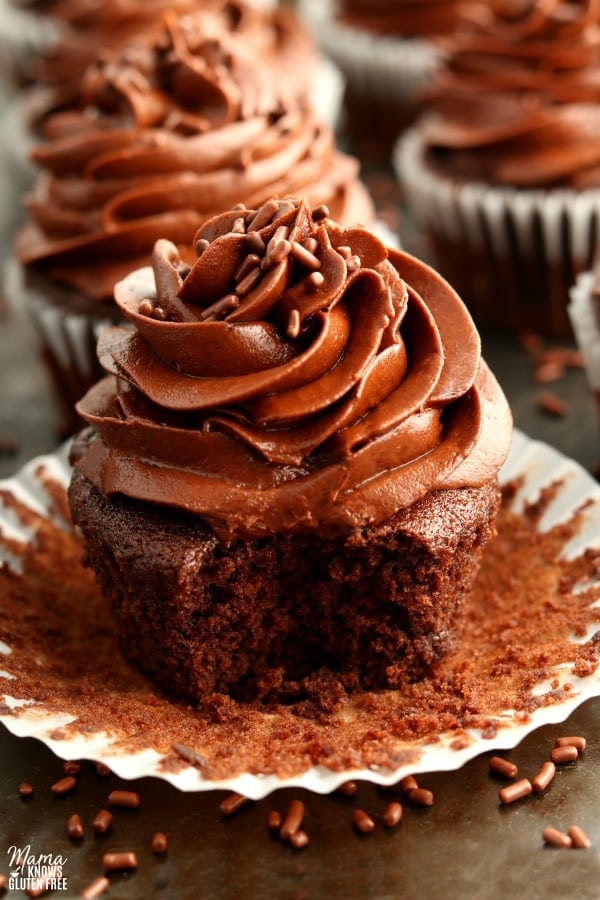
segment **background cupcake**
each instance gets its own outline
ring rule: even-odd
[[[596,2],[561,2],[549,4],[500,2],[466,7],[464,21],[452,40],[452,50],[438,71],[428,111],[400,142],[396,155],[397,170],[416,222],[429,238],[438,268],[455,285],[479,321],[514,330],[531,329],[547,335],[570,335],[567,307],[568,292],[578,272],[589,267],[594,249],[600,212],[600,12]]]
[[[170,14],[149,34],[112,54],[104,54],[85,74],[81,108],[54,114],[47,121],[48,142],[36,148],[34,159],[43,170],[25,201],[30,218],[18,235],[16,255],[25,270],[14,272],[9,294],[18,301],[20,291],[14,275],[24,276],[26,305],[33,317],[59,384],[64,385],[69,409],[96,376],[94,336],[105,320],[119,317],[111,299],[115,281],[144,261],[159,235],[188,248],[193,234],[204,220],[239,201],[255,207],[274,194],[300,193],[317,205],[325,203],[342,222],[369,221],[374,213],[366,190],[358,180],[358,162],[337,151],[331,130],[319,120],[309,105],[292,97],[290,90],[280,90],[276,70],[215,20],[200,13],[190,17]]]
[[[359,155],[372,162],[384,162],[389,160],[393,143],[398,134],[412,122],[421,108],[420,92],[429,83],[431,72],[441,51],[439,39],[452,31],[461,0],[305,0],[300,0],[299,9],[313,28],[323,50],[339,68],[345,80],[343,131]]]

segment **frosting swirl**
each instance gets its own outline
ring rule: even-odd
[[[436,489],[483,485],[494,478],[509,448],[511,429],[507,402],[480,356],[480,340],[468,312],[450,286],[429,267],[404,253],[388,249],[366,228],[340,226],[329,219],[327,208],[312,209],[303,199],[270,200],[256,210],[238,207],[207,222],[196,235],[197,262],[186,267],[173,243],[161,239],[155,246],[151,267],[137,271],[116,286],[116,303],[136,328],[108,328],[102,334],[97,348],[101,364],[111,374],[91,389],[77,406],[80,414],[96,433],[76,466],[106,494],[122,492],[131,497],[181,508],[205,518],[223,539],[310,528],[329,534],[379,523]]]
[[[265,10],[246,0],[193,0],[147,0],[143,3],[132,0],[38,0],[27,5],[31,10],[50,18],[60,27],[60,37],[45,52],[35,55],[28,63],[29,77],[37,84],[45,85],[48,91],[43,104],[45,112],[77,103],[81,79],[90,62],[102,48],[122,46],[156,23],[167,9],[178,14],[193,13],[201,5],[203,18],[211,21],[212,27],[237,36],[256,52],[277,76],[278,82],[295,97],[308,95],[312,70],[316,60],[316,50],[312,39],[295,14],[290,10],[280,8]]]
[[[600,185],[600,76],[598,66],[600,47],[600,2],[596,0],[543,0],[498,0],[492,3],[467,4],[462,24],[447,42],[448,55],[437,74],[432,100],[432,112],[421,124],[431,160],[456,177],[518,187],[543,187],[566,186],[578,189]]]
[[[340,20],[354,27],[364,28],[381,34],[411,37],[430,37],[445,34],[451,31],[455,24],[459,8],[465,0],[342,0],[339,16]]]
[[[48,121],[49,142],[35,149],[34,158],[44,170],[26,201],[32,219],[18,236],[17,252],[21,262],[48,270],[51,278],[97,299],[111,300],[114,282],[145,262],[157,238],[168,237],[185,253],[197,228],[205,220],[241,201],[255,207],[272,196],[300,192],[316,204],[327,203],[336,217],[345,222],[370,221],[374,210],[365,188],[358,181],[358,161],[337,151],[332,131],[318,119],[310,107],[286,94],[264,62],[247,48],[241,37],[211,26],[211,18],[203,14],[180,16],[166,14],[162,23],[151,33],[113,54],[104,54],[86,73],[82,93],[84,109],[55,114]]]

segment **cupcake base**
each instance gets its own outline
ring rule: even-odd
[[[367,527],[339,537],[324,537],[314,533],[285,534],[224,546],[200,518],[118,496],[107,498],[76,470],[68,493],[73,519],[85,537],[89,562],[114,613],[124,653],[168,693],[195,703],[220,692],[245,701],[290,702],[309,700],[329,712],[338,706],[346,692],[362,688],[395,688],[421,677],[459,641],[462,604],[477,572],[482,548],[493,532],[500,494],[495,483],[479,488],[433,492],[407,511],[401,511],[379,526]],[[74,443],[75,458],[85,444],[83,435]]]
[[[35,272],[25,270],[14,263],[7,268],[6,292],[13,309],[21,318],[26,317],[33,327],[41,356],[52,381],[61,410],[61,421],[56,429],[65,437],[81,429],[83,423],[75,411],[75,405],[89,388],[104,375],[96,354],[96,343],[100,331],[108,325],[122,323],[122,317],[114,304],[94,301],[74,290],[54,283]]]
[[[518,189],[461,181],[444,175],[427,160],[422,139],[416,127],[407,132],[394,149],[394,165],[417,231],[428,240],[434,266],[452,285],[469,308],[477,324],[495,327],[511,332],[533,331],[548,337],[573,338],[567,309],[570,289],[579,274],[590,266],[595,250],[600,210],[600,190],[577,191],[559,188],[546,190]]]

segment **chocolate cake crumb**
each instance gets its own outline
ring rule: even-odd
[[[553,667],[569,659],[574,674],[595,672],[599,664],[600,642],[590,638],[574,645],[571,634],[583,637],[600,622],[598,574],[600,567],[600,551],[591,548],[569,560],[561,552],[585,521],[586,508],[542,534],[536,525],[561,488],[559,483],[548,487],[520,514],[512,513],[508,505],[519,485],[505,487],[505,502],[498,520],[498,536],[489,543],[475,587],[467,599],[467,612],[460,645],[428,678],[406,684],[402,690],[386,692],[357,691],[343,707],[343,713],[306,718],[306,707],[280,703],[266,710],[259,704],[246,704],[215,694],[204,709],[194,709],[157,695],[146,679],[118,653],[112,621],[89,570],[83,564],[84,550],[75,533],[66,529],[64,488],[50,481],[57,522],[26,507],[6,490],[1,499],[36,536],[26,544],[3,537],[3,544],[11,557],[19,559],[22,572],[4,564],[0,569],[0,593],[3,598],[0,638],[14,651],[3,659],[3,666],[14,678],[10,688],[16,695],[42,701],[49,712],[70,712],[76,721],[60,728],[63,738],[104,729],[109,722],[123,752],[151,748],[164,755],[165,766],[196,764],[206,779],[221,779],[249,771],[291,777],[319,764],[341,773],[367,766],[407,767],[419,761],[419,744],[448,731],[479,730],[482,735],[496,735],[502,728],[501,711],[512,708],[525,721],[535,709],[560,703],[568,694],[561,684],[541,693],[533,690],[553,675]],[[27,715],[26,711],[14,709],[11,716]]]

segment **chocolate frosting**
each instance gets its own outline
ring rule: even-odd
[[[448,33],[455,25],[458,11],[464,0],[342,0],[339,16],[340,20],[354,27],[365,29],[385,35],[394,35],[410,37],[430,37]]]
[[[431,150],[431,157],[447,174],[497,185],[540,188],[566,186],[578,189],[600,185],[600,77],[598,63],[600,52],[600,6],[597,0],[549,0],[541,3],[528,0],[504,0],[500,2],[471,4],[465,7],[465,17],[453,36],[447,40],[448,56],[437,74],[431,113],[422,124],[426,144]]]
[[[130,497],[176,507],[203,517],[224,540],[294,530],[314,529],[333,534],[380,523],[436,489],[481,486],[493,479],[508,452],[512,423],[505,397],[481,358],[479,337],[468,312],[450,286],[430,268],[406,253],[388,249],[364,227],[343,227],[329,219],[327,208],[312,209],[303,199],[270,200],[257,210],[240,207],[207,221],[196,236],[197,261],[189,269],[171,241],[157,241],[150,266],[132,274],[115,287],[116,303],[135,328],[110,327],[100,335],[99,360],[110,375],[90,390],[77,408],[96,433],[76,465],[106,494],[121,492]]]
[[[51,277],[93,298],[110,300],[115,281],[145,262],[158,237],[172,239],[185,253],[197,228],[205,220],[240,201],[255,207],[272,196],[300,192],[316,204],[327,203],[336,217],[344,223],[371,221],[374,212],[366,190],[358,179],[358,161],[336,150],[333,132],[317,118],[310,106],[292,96],[263,58],[259,58],[238,35],[214,26],[214,20],[204,14],[178,17],[170,12],[153,32],[112,55],[104,54],[86,73],[82,89],[83,109],[53,115],[48,121],[49,142],[36,148],[33,158],[44,170],[26,201],[32,219],[18,237],[17,250],[21,262],[48,270]]]
[[[29,4],[29,8],[49,17],[61,26],[59,40],[43,53],[37,54],[29,61],[29,75],[34,82],[45,85],[50,93],[45,95],[44,108],[61,108],[77,103],[81,79],[87,67],[103,48],[115,48],[125,44],[155,24],[167,10],[180,14],[199,12],[213,27],[237,36],[262,57],[263,63],[272,69],[281,85],[295,96],[307,95],[311,88],[311,76],[316,60],[316,49],[313,40],[296,15],[290,10],[278,8],[270,10],[262,9],[247,0],[147,0],[141,3],[136,0],[46,0]]]

